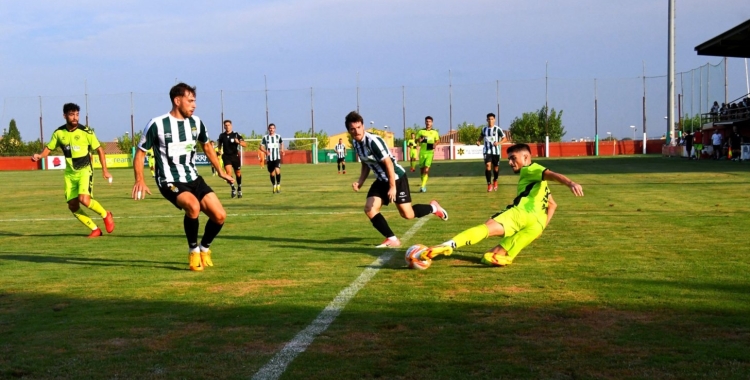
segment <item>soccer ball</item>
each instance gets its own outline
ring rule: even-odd
[[[411,269],[425,270],[431,266],[431,260],[422,260],[420,257],[421,253],[429,248],[421,244],[417,244],[410,247],[406,250],[405,259],[407,266]]]

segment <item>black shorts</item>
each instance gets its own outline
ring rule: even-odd
[[[241,168],[240,159],[238,155],[222,155],[223,165],[226,166],[230,166],[230,164],[235,171],[240,169]]]
[[[337,161],[337,163],[343,163],[345,162],[345,158],[338,158]]]
[[[163,197],[168,200],[179,209],[181,209],[176,202],[179,194],[185,192],[189,192],[195,196],[199,202],[208,194],[214,192],[205,182],[200,175],[197,179],[189,183],[182,183],[176,182],[163,184],[162,186],[158,186]]]
[[[280,168],[281,164],[281,161],[279,160],[275,160],[271,161],[267,161],[266,166],[267,164],[267,169],[269,173],[273,172],[276,168]]]
[[[383,205],[386,206],[391,203],[388,195],[389,187],[389,182],[387,181],[376,180],[372,184],[368,192],[367,197],[380,197]],[[403,176],[396,181],[396,198],[395,203],[398,204],[411,203],[411,199],[408,178]]]
[[[484,156],[484,162],[487,163],[491,162],[493,166],[498,166],[500,161],[500,155],[486,154]]]

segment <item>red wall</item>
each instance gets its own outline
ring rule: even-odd
[[[551,142],[549,156],[556,157],[595,156],[595,142]],[[627,140],[623,141],[599,141],[599,156],[625,155],[642,154],[643,148],[643,141],[638,141]],[[647,154],[657,154],[662,153],[662,147],[664,144],[664,140],[647,140]],[[536,144],[529,144],[532,149],[532,154],[541,157],[545,156],[545,143],[538,143]]]
[[[33,162],[30,157],[0,157],[0,170],[37,170],[41,169],[41,162]]]

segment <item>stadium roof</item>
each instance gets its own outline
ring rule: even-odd
[[[698,55],[743,58],[750,58],[750,19],[741,24],[703,43],[695,47]]]

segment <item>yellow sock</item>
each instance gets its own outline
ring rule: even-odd
[[[427,182],[428,176],[427,174],[423,174],[421,178],[421,187],[425,187]]]
[[[99,202],[93,199],[90,199],[90,202],[88,208],[94,212],[98,214],[103,218],[105,218],[107,214],[106,210],[101,206]]]
[[[83,209],[79,208],[76,212],[73,212],[73,215],[82,223],[86,226],[93,231],[94,230],[98,228],[91,218],[87,216],[83,210]]]
[[[469,245],[475,244],[487,238],[489,234],[488,227],[484,224],[482,224],[463,231],[451,239],[456,243],[456,248],[464,246]]]

